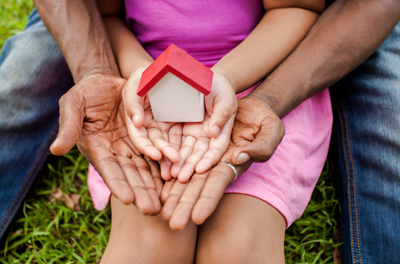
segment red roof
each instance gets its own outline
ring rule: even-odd
[[[207,67],[191,56],[183,50],[173,44],[171,44],[143,73],[140,82],[137,94],[142,97],[160,80],[169,72],[170,72],[184,81],[205,95],[208,95],[211,91],[213,72]]]

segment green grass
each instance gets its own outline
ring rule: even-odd
[[[100,258],[106,246],[110,231],[111,223],[110,219],[111,215],[109,207],[101,212],[94,211],[86,183],[87,169],[87,161],[75,150],[60,158],[51,156],[45,168],[41,171],[20,211],[15,220],[4,245],[0,250],[0,263],[96,263]],[[332,177],[327,166],[326,166],[303,216],[292,225],[287,231],[285,239],[285,250],[287,263],[333,263],[333,250],[338,247],[336,237],[338,204],[335,194]],[[30,0],[0,0],[0,48],[7,38],[21,31],[27,21],[29,11],[34,7]],[[81,211],[74,211],[55,199],[51,195],[53,188],[61,188],[65,194],[79,194],[81,197],[80,201]]]

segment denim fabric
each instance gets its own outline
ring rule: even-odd
[[[343,263],[359,263],[366,264],[389,263],[400,263],[400,21],[393,32],[373,55],[364,63],[354,71],[331,88],[332,104],[334,111],[334,124],[332,146],[334,164],[337,174],[339,195],[341,206],[341,226],[340,224]]]
[[[3,47],[0,59],[0,240],[4,234],[17,210],[20,206],[34,179],[43,164],[48,153],[48,149],[57,132],[58,124],[58,100],[73,84],[73,80],[66,63],[54,40],[44,26],[36,10],[31,13],[26,29],[22,32],[10,38]]]

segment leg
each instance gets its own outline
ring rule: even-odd
[[[23,200],[32,182],[42,165],[48,153],[48,148],[57,133],[58,121],[58,99],[74,84],[67,65],[54,40],[44,26],[36,10],[34,10],[31,15],[26,29],[21,33],[10,38],[3,47],[0,59],[0,200],[0,238],[4,235],[5,231]]]
[[[285,263],[284,254],[284,237],[286,226],[285,218],[274,208],[267,203],[257,198],[251,196],[239,194],[225,194],[213,215],[199,228],[198,242],[196,256],[196,264],[207,263],[271,263],[276,264],[281,263]]]
[[[193,263],[195,251],[197,232],[197,226],[191,222],[182,230],[178,232],[170,230],[168,223],[163,221],[160,215],[152,217],[142,215],[138,209],[133,205],[125,205],[114,197],[111,198],[112,211],[112,227],[109,242],[100,264],[110,263],[114,264],[123,263],[144,263],[148,264],[153,263],[163,263],[168,264],[183,263]]]
[[[342,209],[341,222],[341,235],[343,263],[398,263],[400,258],[400,161],[400,22],[391,34],[378,50],[364,63],[353,72],[335,85],[331,89],[335,119],[332,147],[335,168],[337,173],[340,200]]]

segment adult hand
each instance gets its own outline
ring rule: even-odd
[[[274,112],[264,101],[250,95],[242,99],[238,100],[238,111],[232,133],[232,140],[228,150],[222,158],[221,161],[235,164],[239,175],[246,171],[250,166],[252,162],[265,162],[270,158],[283,138],[284,132],[284,127],[278,116]],[[178,181],[166,182],[161,195],[162,202],[165,203],[162,210],[162,217],[169,222],[171,229],[176,230],[181,230],[191,218],[193,222],[199,225],[203,223],[213,212],[217,206],[225,191],[234,178],[234,174],[232,170],[229,166],[223,164],[219,164],[207,172],[202,174],[194,174],[188,183],[182,183]]]
[[[155,214],[159,212],[161,207],[159,199],[159,194],[163,183],[159,177],[157,165],[143,159],[130,140],[128,134],[124,120],[125,112],[122,101],[122,91],[126,81],[118,76],[109,74],[95,73],[83,78],[60,99],[60,126],[58,134],[50,149],[53,154],[58,155],[66,154],[76,143],[81,152],[102,176],[114,196],[126,204],[134,202],[144,214]]]

